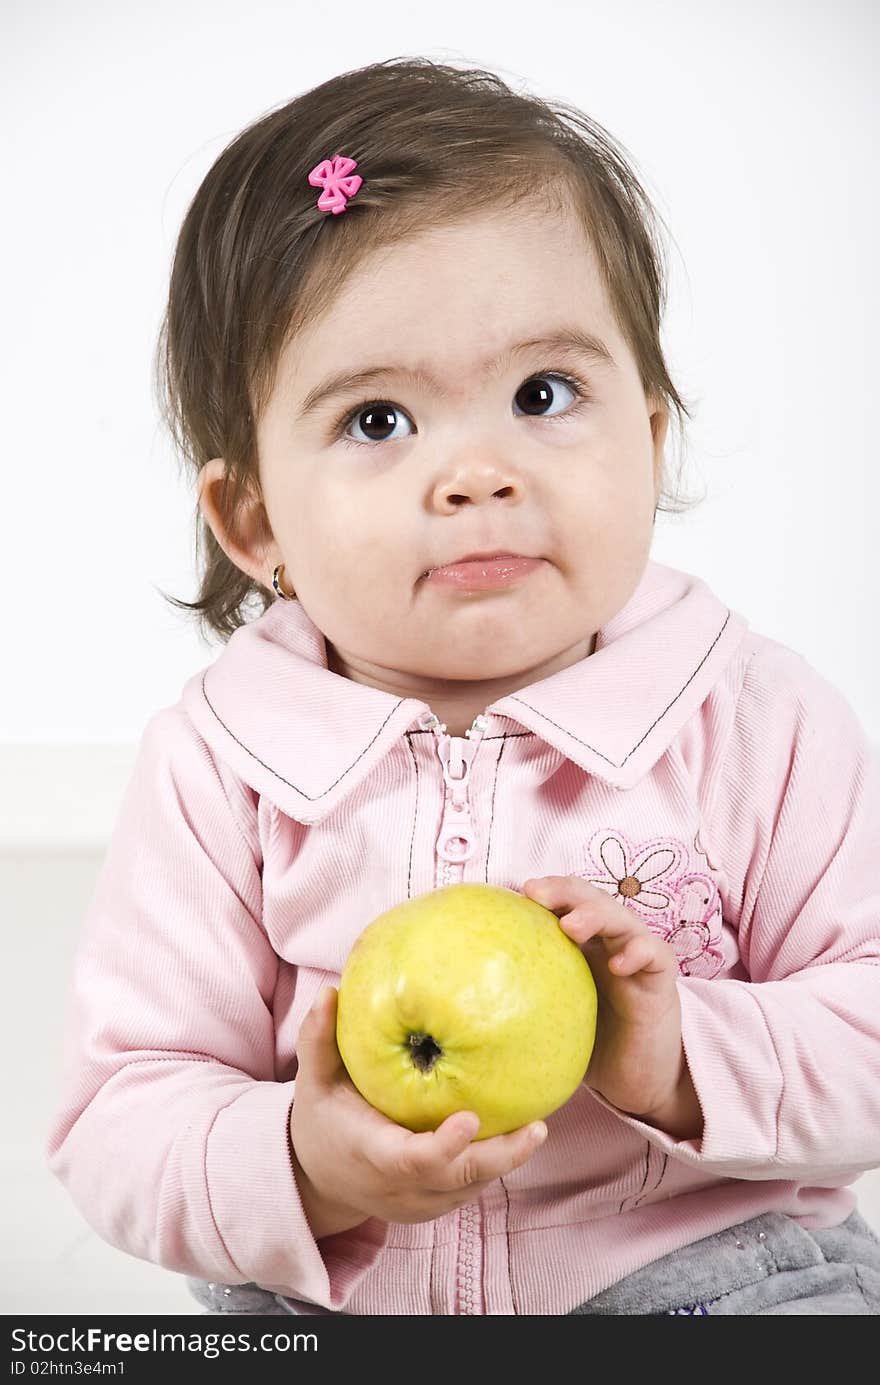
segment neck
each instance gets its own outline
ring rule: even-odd
[[[375,687],[398,696],[423,701],[447,728],[448,735],[463,737],[476,717],[494,702],[511,693],[549,676],[593,654],[597,637],[593,635],[538,666],[503,678],[477,681],[428,679],[402,672],[388,670],[376,665],[356,666],[326,640],[327,666],[332,672],[364,685]]]

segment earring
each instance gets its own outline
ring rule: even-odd
[[[283,591],[280,584],[280,575],[284,569],[283,563],[275,567],[273,577],[273,586],[278,596],[286,600],[291,600],[295,598],[295,592],[289,594]]]

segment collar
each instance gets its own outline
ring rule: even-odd
[[[277,600],[262,616],[237,629],[215,661],[188,680],[183,689],[183,706],[203,739],[243,780],[292,818],[306,824],[319,822],[353,791],[406,731],[419,731],[418,718],[431,708],[425,701],[398,696],[345,678],[328,669],[325,638],[298,602]],[[637,587],[624,606],[598,631],[594,653],[569,667],[488,704],[486,738],[529,730],[587,771],[618,789],[629,789],[648,773],[683,725],[700,706],[743,640],[749,625],[696,576],[649,560]]]

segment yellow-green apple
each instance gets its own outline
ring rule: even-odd
[[[355,941],[343,969],[338,990],[336,1043],[351,1080],[366,1101],[398,1124],[414,1131],[433,1130],[451,1113],[467,1108],[480,1116],[478,1140],[509,1131],[550,1114],[569,1099],[585,1075],[595,1040],[597,993],[584,952],[562,931],[555,913],[512,889],[464,882],[440,887],[397,905],[370,922]]]

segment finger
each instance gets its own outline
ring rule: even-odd
[[[537,1121],[506,1134],[492,1137],[469,1145],[450,1166],[449,1173],[453,1187],[487,1183],[505,1175],[525,1162],[543,1143],[547,1136],[547,1127],[543,1121]]]
[[[480,1122],[478,1115],[470,1111],[460,1111],[446,1118],[438,1128],[431,1134],[431,1156],[443,1164],[448,1164],[460,1156],[475,1138],[479,1130]]]
[[[326,1086],[345,1071],[336,1041],[337,991],[334,987],[327,985],[322,987],[300,1026],[296,1044],[298,1063],[297,1080],[304,1076],[307,1081],[313,1081]]]
[[[611,920],[622,911],[624,924],[635,917],[630,910],[610,897],[605,891],[576,876],[547,876],[528,880],[523,883],[523,892],[529,897],[555,913],[559,917],[569,914],[580,907],[586,915],[589,910]]]
[[[630,976],[639,972],[652,973],[661,973],[669,969],[673,955],[670,948],[659,939],[639,937],[626,943],[623,948],[609,958],[608,966],[615,974]]]
[[[458,1111],[446,1118],[436,1130],[415,1133],[389,1122],[386,1128],[379,1132],[386,1157],[390,1154],[396,1174],[406,1178],[411,1177],[437,1187],[444,1186],[448,1168],[462,1153],[472,1141],[479,1128],[479,1117],[472,1111]]]
[[[636,912],[611,897],[601,890],[575,877],[547,877],[537,882],[525,881],[524,890],[528,889],[529,896],[555,913],[564,932],[580,945],[597,936],[610,941],[618,940],[620,947],[632,936],[652,936],[647,924]]]

